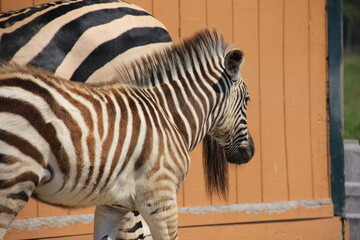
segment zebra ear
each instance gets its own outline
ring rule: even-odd
[[[226,71],[231,77],[236,78],[237,75],[240,69],[240,67],[244,59],[244,55],[243,52],[238,49],[233,49],[235,50],[232,50],[226,55],[225,60],[225,69]]]

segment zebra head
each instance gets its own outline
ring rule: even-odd
[[[223,76],[223,78],[229,85],[228,95],[223,113],[217,126],[217,131],[215,131],[213,136],[224,149],[226,156],[226,160],[231,163],[241,164],[246,163],[253,157],[255,149],[253,140],[247,126],[247,104],[250,99],[248,90],[240,72],[240,68],[244,58],[244,53],[237,49],[234,49],[227,54],[224,61],[225,69]]]
[[[210,136],[224,149],[226,160],[231,163],[240,164],[246,163],[253,157],[255,149],[253,140],[247,126],[247,104],[250,99],[248,91],[240,73],[240,68],[244,58],[244,53],[237,49],[233,49],[225,56],[224,63],[224,70],[220,80],[215,88],[224,94],[224,105],[216,123],[209,133]]]
[[[230,163],[241,164],[249,162],[254,155],[255,149],[253,140],[247,126],[247,104],[250,99],[248,91],[240,72],[240,68],[244,60],[244,56],[243,52],[237,49],[231,49],[225,56],[220,71],[222,72],[219,80],[214,86],[215,91],[218,93],[221,103],[218,110],[217,119],[205,138],[203,150],[204,158],[204,171],[208,193],[216,192],[226,198],[228,189],[228,167],[226,161]]]

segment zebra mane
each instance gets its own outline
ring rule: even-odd
[[[159,85],[163,83],[158,79],[172,80],[176,76],[180,76],[182,71],[193,68],[193,58],[196,57],[196,61],[201,61],[204,65],[206,60],[215,56],[224,57],[231,48],[229,44],[225,43],[223,37],[218,35],[216,31],[203,30],[180,44],[175,44],[152,55],[144,57],[128,65],[123,67],[118,71],[119,75],[111,84],[125,84],[138,87],[150,87]],[[203,165],[206,189],[209,197],[211,197],[215,194],[222,198],[227,199],[228,195],[228,164],[226,160],[224,149],[214,140],[207,134],[203,142]]]
[[[117,69],[117,76],[108,82],[96,84],[98,83],[90,84],[91,86],[98,86],[120,84],[141,87],[151,87],[156,86],[181,75],[181,71],[193,68],[193,60],[196,55],[196,61],[205,62],[205,59],[210,58],[215,55],[223,57],[230,48],[228,44],[224,42],[223,37],[214,30],[211,32],[205,29],[179,44],[174,44],[149,55],[136,60]]]

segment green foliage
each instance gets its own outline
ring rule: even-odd
[[[343,7],[343,11],[344,17],[353,23],[359,22],[360,20],[360,7],[356,5],[357,4],[350,2],[352,1],[345,0],[344,3]]]
[[[343,15],[344,37],[344,42],[345,48],[347,52],[351,52],[355,49],[360,49],[360,0],[344,0],[343,3]]]
[[[351,139],[356,139],[360,140],[360,54],[346,54],[344,60],[344,138]]]

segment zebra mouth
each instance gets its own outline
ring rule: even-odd
[[[248,143],[247,144],[241,145],[234,151],[231,153],[226,155],[226,159],[229,163],[238,164],[238,165],[247,163],[251,160],[254,155],[255,151],[255,148],[253,140],[250,135]]]
[[[234,151],[234,153],[230,155],[227,155],[226,158],[229,163],[238,164],[244,164],[249,162],[252,158],[254,154],[254,148],[250,146],[246,148],[239,148],[238,150]]]

